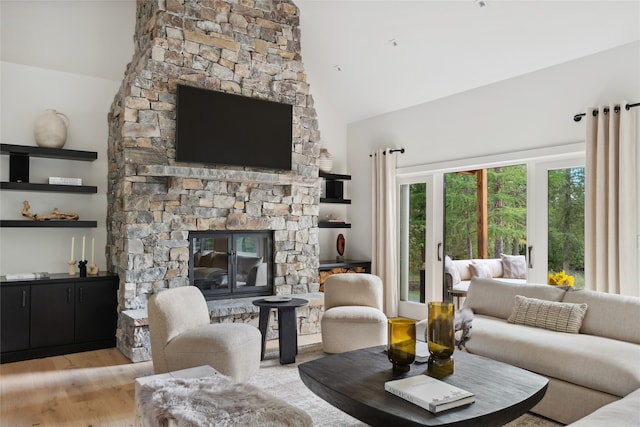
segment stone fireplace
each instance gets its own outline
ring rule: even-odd
[[[189,232],[212,230],[270,230],[273,234],[273,294],[300,294],[318,291],[319,242],[317,222],[320,184],[318,177],[319,134],[316,116],[300,53],[299,9],[289,0],[149,0],[137,2],[134,55],[110,110],[108,150],[110,162],[108,182],[107,253],[108,268],[119,275],[119,305],[118,348],[133,360],[147,360],[149,355],[142,326],[125,314],[132,311],[145,312],[147,301],[151,294],[162,289],[189,285]],[[176,88],[179,84],[244,95],[293,105],[292,171],[282,171],[181,163],[175,161]],[[252,321],[251,316],[237,316],[231,321]]]

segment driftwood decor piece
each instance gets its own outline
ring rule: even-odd
[[[37,221],[56,220],[78,220],[79,216],[78,214],[63,212],[59,211],[58,208],[54,208],[50,214],[46,214],[42,215],[36,214],[29,212],[30,206],[29,201],[23,201],[23,207],[21,213],[23,216]]]

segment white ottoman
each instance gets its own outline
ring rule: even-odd
[[[158,375],[137,378],[135,385],[135,408],[136,412],[135,423],[137,427],[154,427],[161,426],[174,427],[179,424],[190,423],[195,425],[258,426],[273,426],[312,427],[312,420],[306,412],[270,395],[253,385],[235,382],[209,366],[202,366]]]

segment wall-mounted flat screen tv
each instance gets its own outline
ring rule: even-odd
[[[253,98],[178,84],[176,106],[176,160],[183,162],[251,167],[258,168],[292,170],[292,105]]]

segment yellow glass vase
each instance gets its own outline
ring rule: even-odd
[[[398,317],[388,319],[388,357],[393,366],[394,371],[401,372],[406,372],[410,370],[410,365],[415,361],[416,335],[416,324],[415,320]]]
[[[428,323],[426,335],[430,355],[428,363],[428,372],[434,376],[439,377],[443,377],[453,373],[454,365],[452,356],[455,348],[454,320],[454,304],[447,302],[430,302],[428,305]]]

